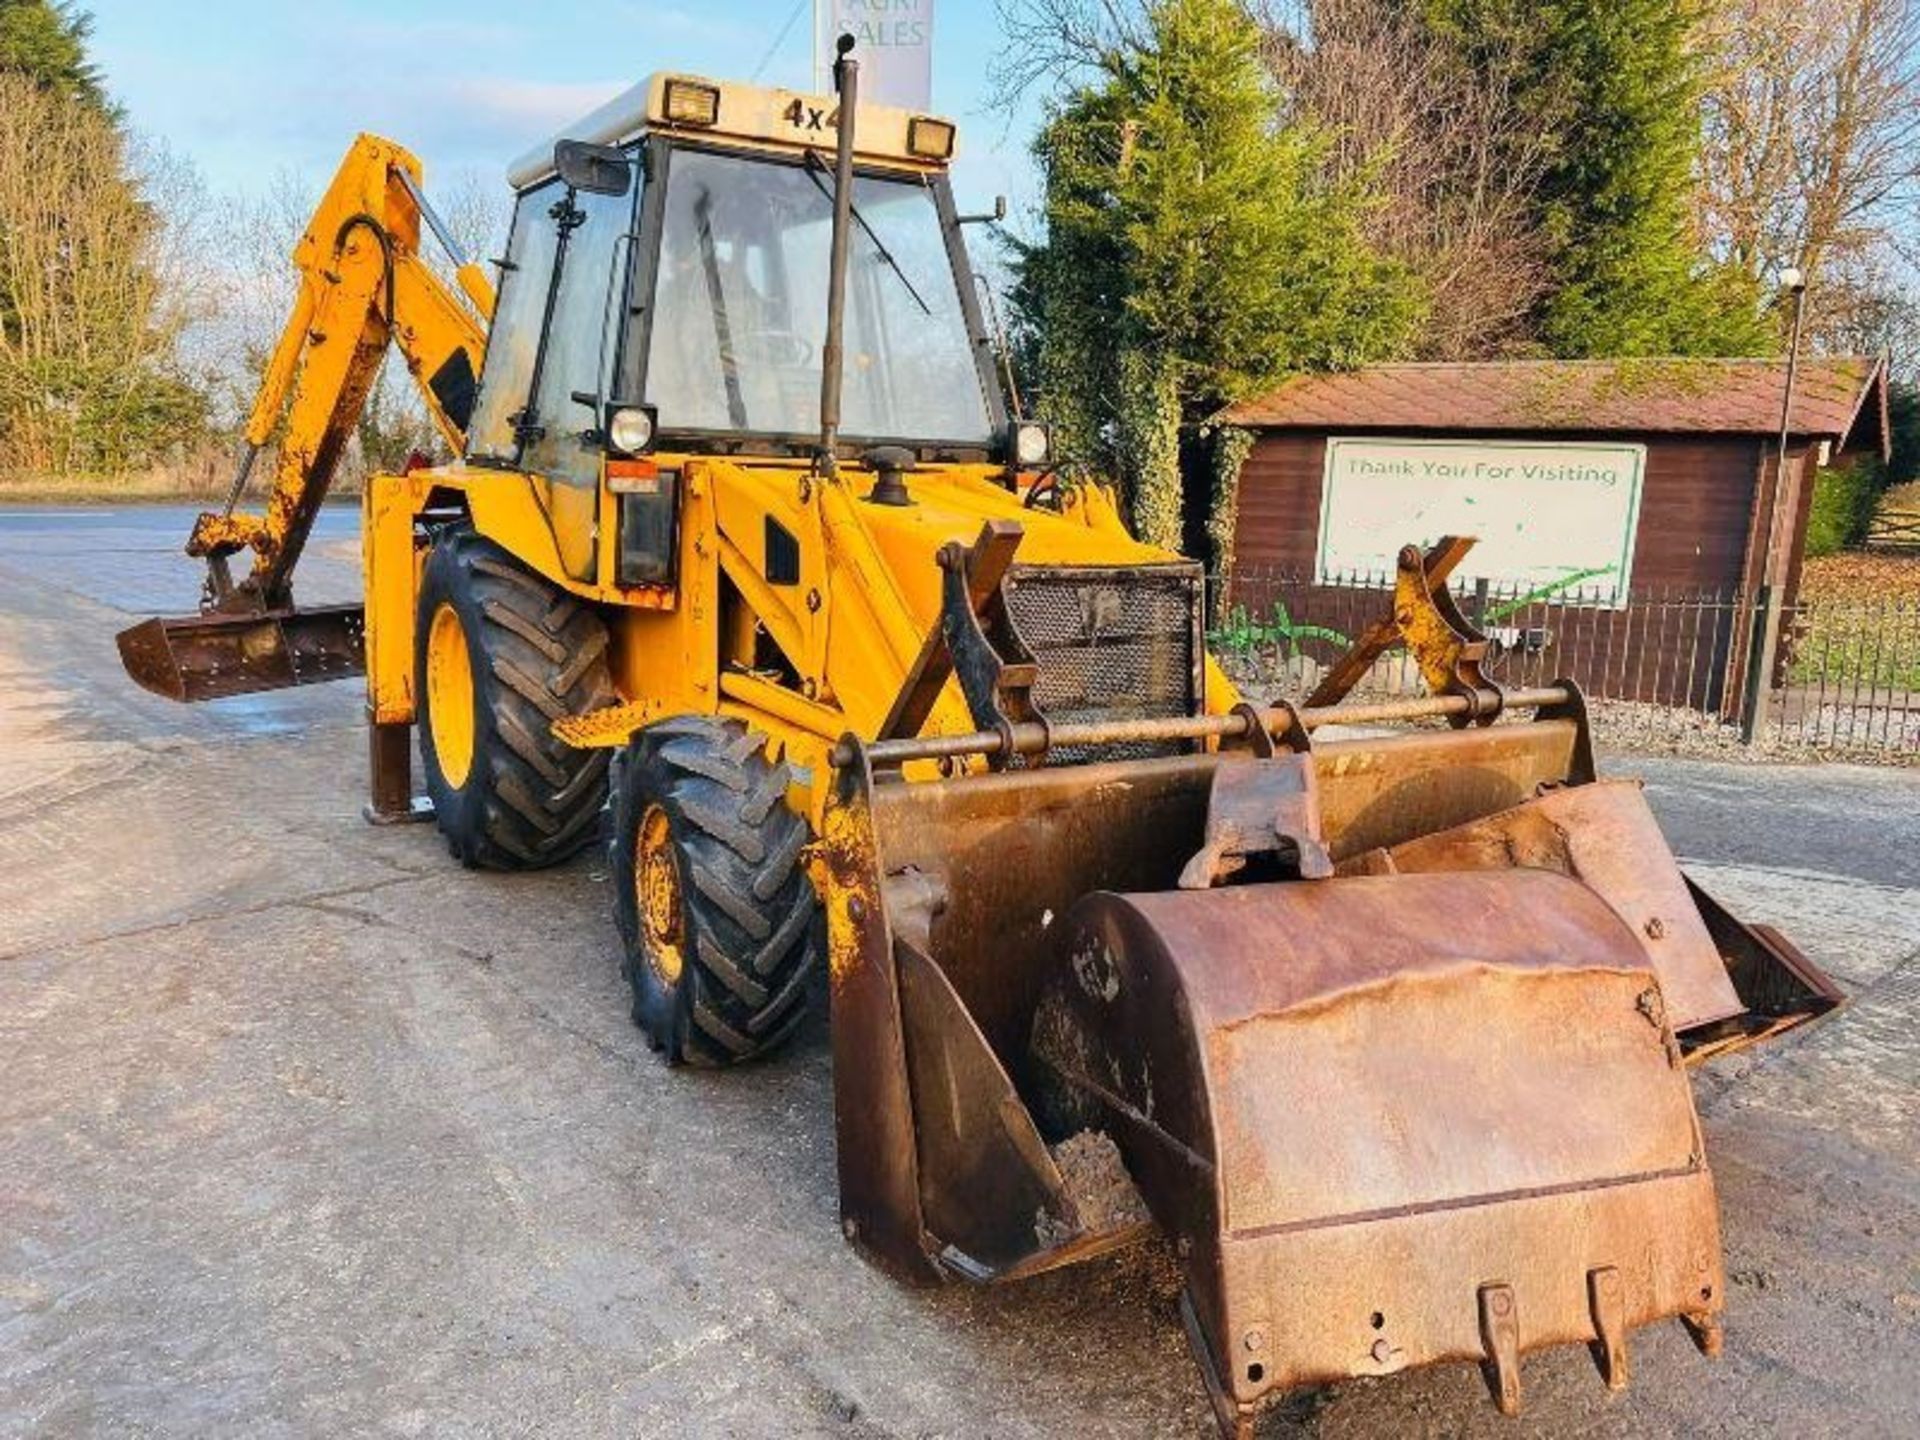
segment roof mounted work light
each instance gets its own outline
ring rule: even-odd
[[[720,95],[718,87],[676,78],[665,81],[663,104],[665,118],[671,123],[708,127],[717,124]]]
[[[913,117],[909,122],[908,149],[911,154],[922,159],[944,161],[952,158],[956,128],[949,122],[931,117]]]

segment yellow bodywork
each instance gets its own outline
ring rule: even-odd
[[[557,586],[597,606],[607,623],[618,706],[557,722],[556,732],[576,747],[620,746],[645,725],[674,714],[727,714],[767,733],[798,776],[795,800],[818,826],[827,791],[826,750],[845,734],[876,735],[938,617],[942,582],[935,555],[948,542],[973,543],[988,520],[1020,522],[1019,564],[1108,566],[1159,563],[1179,558],[1132,540],[1108,491],[1097,486],[1062,487],[1057,510],[1025,503],[1037,475],[990,464],[926,465],[907,476],[914,503],[895,507],[866,500],[873,476],[855,465],[824,477],[807,460],[666,453],[646,457],[657,472],[678,476],[677,575],[671,587],[617,583],[618,497],[603,462],[597,486],[569,485],[520,470],[463,462],[371,478],[364,493],[365,654],[370,720],[384,726],[416,720],[417,606],[431,518],[461,511],[477,531]],[[263,513],[202,515],[188,549],[198,555],[254,552],[252,586],[264,606],[289,604],[286,577],[389,344],[399,350],[441,435],[457,454],[465,450],[464,418],[450,413],[432,381],[451,360],[481,372],[494,293],[475,265],[462,266],[449,283],[421,257],[420,162],[395,143],[365,134],[354,142],[292,257],[302,279],[297,303],[265,373],[246,431],[253,447],[277,444],[277,464]],[[833,104],[822,98],[658,74],[610,108],[603,138],[641,127],[686,134],[696,130],[755,148],[805,151],[830,141]],[[860,108],[856,140],[861,158],[910,174],[943,170],[946,158],[914,153],[915,127],[948,123],[879,106]],[[679,83],[717,91],[717,121],[695,127],[673,120],[667,89]],[[798,542],[798,583],[771,584],[764,547],[769,520]],[[974,728],[956,682],[949,681],[922,732],[959,733]],[[1210,661],[1205,692],[1209,710],[1227,710],[1238,697]],[[756,668],[756,650],[770,643],[786,662],[777,673]],[[426,647],[429,673],[434,659],[453,643],[446,635]]]
[[[817,824],[830,778],[825,753],[843,735],[876,735],[939,613],[941,576],[933,557],[947,541],[971,544],[990,518],[1021,522],[1020,563],[1067,565],[1155,564],[1178,558],[1130,538],[1107,490],[1089,485],[1065,490],[1059,513],[1024,505],[1025,479],[988,465],[917,470],[907,478],[915,503],[899,508],[865,500],[873,476],[852,466],[825,480],[803,462],[661,455],[657,466],[682,475],[677,585],[623,588],[612,581],[616,497],[603,482],[597,497],[600,544],[596,579],[576,581],[562,564],[529,476],[465,465],[374,478],[366,492],[367,676],[374,719],[395,724],[414,719],[414,625],[419,557],[414,520],[432,493],[463,495],[476,529],[560,587],[604,607],[620,706],[556,722],[556,732],[576,746],[619,746],[648,723],[677,714],[724,714],[769,734],[805,786],[804,805]],[[800,580],[787,586],[768,584],[764,537],[769,516],[799,540]],[[967,733],[975,728],[955,683],[950,681],[922,733]],[[753,669],[756,627],[778,648],[798,680],[778,681]],[[1209,711],[1223,712],[1238,701],[1231,685],[1210,661],[1206,686]]]
[[[267,364],[245,427],[244,439],[255,451],[277,441],[277,459],[264,513],[212,513],[200,516],[188,545],[189,554],[217,557],[252,549],[255,558],[251,582],[269,604],[279,603],[314,509],[324,497],[325,481],[352,432],[390,344],[398,349],[439,434],[456,451],[464,446],[464,427],[449,414],[431,380],[458,356],[477,375],[495,295],[477,264],[461,265],[452,290],[420,255],[421,216],[410,189],[420,184],[421,164],[409,151],[390,141],[364,133],[355,140],[291,256],[300,280],[294,307]]]

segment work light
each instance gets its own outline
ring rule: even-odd
[[[910,120],[908,136],[908,151],[918,158],[943,161],[951,158],[954,146],[955,128],[950,122],[929,117],[915,117]]]
[[[721,91],[717,87],[683,79],[668,79],[665,84],[664,101],[665,118],[672,123],[700,126],[714,126],[717,122]]]
[[[1024,468],[1034,468],[1045,464],[1051,459],[1051,439],[1049,427],[1041,422],[1020,421],[1013,426],[1013,456],[1017,465]]]

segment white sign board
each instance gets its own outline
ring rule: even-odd
[[[831,69],[839,36],[850,33],[856,42],[852,55],[860,64],[860,101],[926,112],[931,108],[931,59],[935,0],[815,0],[815,54],[823,93],[831,89]]]
[[[1392,577],[1399,548],[1410,542],[1429,545],[1448,534],[1476,537],[1478,542],[1453,577],[1455,588],[1485,578],[1498,589],[1524,593],[1549,588],[1585,603],[1624,609],[1629,588],[1646,454],[1645,445],[1508,441],[1482,442],[1373,438],[1328,438],[1315,578],[1323,584],[1361,575]]]

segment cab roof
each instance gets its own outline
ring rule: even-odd
[[[554,175],[554,144],[562,139],[616,145],[653,132],[722,137],[781,150],[830,149],[834,143],[835,97],[716,80],[659,70],[518,157],[507,169],[508,182],[519,191]],[[930,170],[943,170],[951,161],[957,137],[952,121],[895,107],[861,103],[855,120],[855,151],[859,159],[885,161]],[[688,101],[701,101],[705,94],[713,97],[711,124],[672,118],[689,111]],[[944,129],[944,155],[937,143]]]

